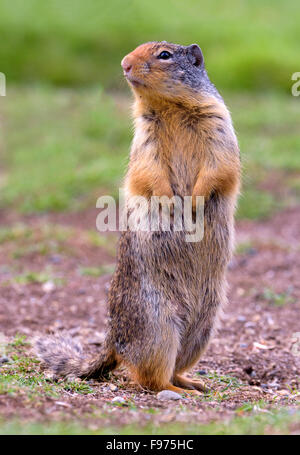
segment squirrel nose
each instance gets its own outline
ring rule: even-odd
[[[121,63],[121,67],[122,66],[124,71],[127,73],[129,73],[132,67],[132,65],[127,58],[126,56],[122,61]]]

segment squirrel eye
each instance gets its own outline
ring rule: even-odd
[[[158,56],[157,58],[160,59],[166,60],[172,57],[172,54],[170,52],[166,51],[162,51]]]

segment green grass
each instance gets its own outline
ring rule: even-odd
[[[5,135],[5,148],[3,160],[6,170],[0,181],[1,192],[0,204],[20,209],[26,212],[79,208],[82,201],[90,191],[95,191],[94,207],[101,190],[117,192],[119,182],[125,168],[126,157],[130,141],[130,122],[127,114],[119,109],[113,99],[103,95],[98,88],[84,91],[56,90],[40,88],[21,88],[12,90],[0,109],[6,118]]]
[[[240,197],[237,215],[240,218],[262,218],[267,217],[275,211],[280,209],[299,200],[299,194],[293,185],[294,179],[299,179],[300,167],[299,153],[300,149],[300,141],[298,121],[299,111],[299,101],[292,97],[277,96],[273,94],[260,95],[254,94],[250,97],[246,95],[225,96],[231,111],[239,142],[241,152],[243,168],[243,182],[242,193]]]
[[[88,276],[97,277],[101,276],[105,274],[109,274],[113,273],[115,266],[116,265],[102,265],[104,266],[94,267],[81,267],[79,268],[79,272],[81,275]]]
[[[227,434],[284,434],[293,431],[299,431],[299,421],[300,413],[299,409],[270,408],[270,404],[262,400],[258,402],[245,402],[241,407],[237,408],[230,419],[222,420],[217,420],[204,424],[189,422],[185,423],[173,422],[168,424],[155,422],[151,419],[148,424],[142,425],[137,423],[129,424],[108,423],[118,421],[113,409],[118,408],[120,420],[130,412],[132,418],[135,413],[138,422],[139,415],[145,414],[158,416],[162,412],[156,408],[148,408],[137,404],[133,398],[126,400],[126,406],[116,403],[110,403],[102,408],[94,405],[94,411],[81,414],[76,412],[72,417],[55,414],[54,421],[49,413],[49,420],[37,422],[30,420],[21,422],[17,419],[7,420],[0,419],[0,434],[101,434],[105,435],[116,434],[124,435],[145,434],[153,435],[174,434]],[[77,395],[91,395],[97,391],[85,381],[71,380],[60,381],[56,382],[39,370],[39,361],[29,355],[30,344],[27,340],[25,335],[18,334],[10,342],[5,344],[3,353],[9,358],[8,362],[1,365],[0,386],[0,395],[20,399],[27,406],[37,408],[43,404],[48,397],[55,400],[63,400],[64,396]],[[231,376],[212,373],[207,376],[212,386],[219,389],[219,394],[210,396],[213,401],[221,401],[226,400],[226,394],[240,393],[240,389],[244,385],[238,380]],[[186,406],[180,404],[178,410],[183,414],[190,411]],[[209,396],[203,397],[202,401],[209,401]]]
[[[241,242],[236,245],[235,250],[235,254],[240,255],[248,254],[252,252],[250,251],[253,251],[254,247],[253,243],[251,241],[247,241],[245,242]]]
[[[29,343],[26,340],[26,335],[24,335],[17,333],[14,338],[13,341],[10,342],[8,346],[9,346],[9,350],[10,352],[11,348],[16,348],[28,346]]]
[[[143,42],[151,40],[166,40],[187,45],[196,42],[203,48],[208,70],[217,86],[226,89],[270,90],[289,91],[291,86],[291,74],[298,70],[300,9],[298,0],[253,0],[249,2],[234,0],[202,2],[195,0],[148,1],[144,0],[113,0],[108,3],[95,0],[54,0],[45,3],[38,0],[16,1],[2,0],[0,6],[0,26],[1,32],[0,53],[1,71],[6,73],[8,82],[48,82],[60,85],[76,85],[100,83],[106,87],[124,87],[120,80],[120,62],[122,57]]]
[[[234,417],[233,419],[222,422],[212,422],[208,424],[180,423],[161,424],[157,425],[151,423],[143,427],[135,425],[126,425],[122,427],[106,427],[101,424],[96,425],[96,421],[89,425],[85,425],[68,421],[40,423],[21,423],[17,421],[5,422],[0,422],[0,434],[11,434],[26,435],[30,434],[53,435],[57,434],[62,435],[74,435],[78,434],[97,435],[206,435],[252,435],[275,434],[290,434],[295,427],[298,434],[299,432],[299,425],[300,411],[289,411],[288,409],[260,411],[247,415],[246,411],[252,411],[251,406],[244,410],[246,415]]]
[[[50,281],[55,283],[57,285],[61,285],[64,281],[55,277],[47,270],[47,271],[36,272],[28,271],[18,275],[14,276],[13,281],[17,282],[16,283],[24,285],[29,284],[36,283],[40,284],[45,283]]]
[[[69,237],[76,235],[71,228],[55,225],[41,223],[39,226],[31,227],[27,226],[23,223],[16,223],[6,227],[0,228],[0,245],[8,246],[11,258],[16,260],[33,255],[56,255],[67,251],[68,247],[66,243]],[[42,282],[47,281],[48,272],[37,274],[36,279],[30,272],[24,272],[23,274],[15,278],[21,282]]]
[[[73,393],[85,394],[89,394],[93,393],[93,388],[88,385],[85,381],[72,380],[60,382],[55,382],[48,378],[41,372],[39,372],[37,367],[40,362],[35,358],[28,356],[25,351],[31,345],[26,340],[26,336],[18,333],[11,342],[4,347],[5,353],[10,361],[1,365],[0,386],[0,395],[22,396],[26,396],[29,401],[36,401],[40,398],[48,396],[57,398],[62,395],[65,391]]]
[[[290,291],[279,293],[274,292],[273,290],[269,288],[265,288],[263,292],[263,299],[265,300],[272,305],[277,306],[282,306],[286,305],[295,301],[295,298],[291,295]]]
[[[0,230],[0,245],[8,242],[15,241],[19,241],[20,239],[23,241],[28,238],[31,237],[32,233],[31,229],[21,223],[16,223],[15,225],[8,227],[1,227]]]
[[[210,77],[225,96],[225,100],[232,112],[239,139],[244,169],[244,183],[237,216],[241,218],[264,218],[299,199],[299,151],[300,147],[299,124],[299,98],[293,98],[290,93],[292,73],[298,71],[300,5],[296,0],[271,0],[244,2],[229,0],[221,4],[216,0],[200,3],[195,0],[165,2],[138,0],[113,0],[108,4],[94,0],[69,0],[45,2],[34,0],[12,2],[3,0],[0,5],[0,71],[7,75],[7,97],[1,98],[0,113],[1,118],[0,129],[2,154],[0,176],[0,207],[8,207],[28,213],[58,210],[75,210],[95,204],[98,195],[105,193],[116,195],[126,168],[132,127],[125,99],[104,94],[103,87],[129,93],[121,73],[120,59],[141,42],[164,39],[185,44],[197,42],[202,46]],[[68,89],[53,90],[53,85],[68,87]],[[273,173],[278,174],[274,184]],[[4,236],[0,231],[0,244]],[[123,14],[113,14],[121,10]]]
[[[253,92],[251,96],[240,96],[237,94],[225,96],[224,97],[231,111],[233,119],[238,135],[240,147],[244,160],[245,166],[251,169],[251,165],[255,165],[259,168],[263,168],[290,171],[300,170],[299,151],[300,147],[299,124],[298,120],[299,114],[299,99],[291,96],[289,97],[272,94],[261,95]]]
[[[2,154],[2,169],[0,175],[0,207],[8,207],[28,213],[61,210],[76,210],[87,206],[95,207],[97,198],[102,194],[118,195],[126,167],[132,133],[131,119],[129,113],[129,98],[105,94],[98,88],[75,90],[55,89],[43,86],[30,87],[11,87],[9,94],[0,105],[0,115],[5,119],[0,128],[4,137],[4,148]],[[299,130],[299,100],[289,96],[272,94],[253,95],[225,93],[225,100],[231,110],[240,144],[244,172],[242,193],[239,201],[238,218],[260,218],[269,216],[275,211],[299,200],[299,190],[296,184],[300,171],[299,151],[300,147]],[[0,230],[0,243],[11,237],[18,237],[20,228],[14,231]],[[103,239],[94,237],[91,241],[101,243]]]
[[[244,387],[244,384],[236,378],[228,375],[220,375],[215,372],[207,374],[204,377],[209,379],[209,386],[210,390],[203,396],[202,401],[214,401],[221,402],[229,400],[233,397],[240,388]]]

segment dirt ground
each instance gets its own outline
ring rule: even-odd
[[[256,222],[246,221],[237,223],[237,251],[228,270],[229,300],[219,330],[207,351],[191,374],[200,374],[212,391],[206,396],[165,402],[158,400],[155,393],[146,393],[127,381],[125,369],[115,373],[109,383],[89,382],[93,392],[87,395],[65,390],[59,398],[41,395],[37,401],[29,401],[25,393],[0,394],[0,415],[6,419],[15,417],[42,421],[73,418],[104,425],[113,425],[173,422],[203,422],[230,417],[250,403],[264,402],[266,406],[285,405],[292,407],[299,405],[300,367],[300,351],[295,333],[300,332],[300,279],[300,206],[280,213],[268,220]],[[114,262],[117,235],[109,234],[97,242],[95,226],[96,213],[93,209],[87,213],[44,215],[18,219],[14,214],[0,213],[1,228],[15,226],[15,237],[0,243],[0,331],[9,342],[17,333],[26,335],[28,340],[37,334],[67,331],[83,343],[87,351],[96,352],[103,339],[106,323],[106,295],[110,280],[111,266]],[[46,269],[56,279],[31,279],[28,273],[39,274]],[[127,401],[121,406],[114,406],[112,401],[115,396],[122,396]],[[32,355],[31,346],[26,346],[25,355]],[[96,276],[94,269],[101,267],[103,272]]]

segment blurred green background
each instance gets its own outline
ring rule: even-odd
[[[299,107],[300,99],[291,95],[291,75],[300,70],[299,48],[300,44],[300,3],[296,0],[209,1],[181,0],[162,1],[128,0],[112,0],[108,2],[93,0],[50,0],[46,2],[35,0],[0,0],[0,72],[5,73],[7,80],[7,96],[0,98],[1,157],[0,170],[0,207],[29,212],[56,210],[77,210],[90,206],[94,207],[96,198],[103,192],[117,194],[125,170],[132,132],[129,106],[130,94],[121,72],[120,63],[122,57],[142,42],[153,40],[166,40],[187,45],[196,42],[202,47],[209,75],[223,96],[232,113],[240,144],[244,171],[244,184],[239,206],[238,217],[245,218],[267,217],[278,209],[298,203],[300,162]]]

